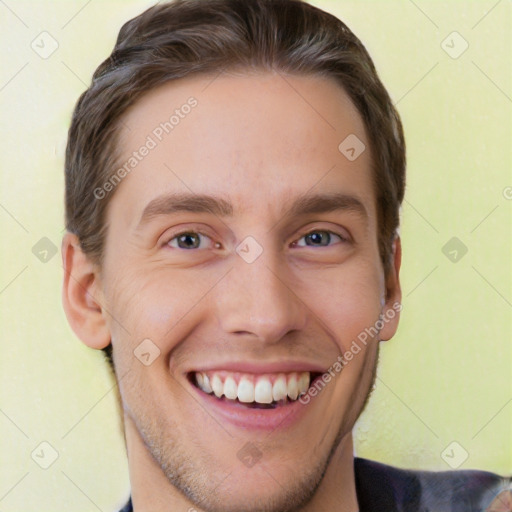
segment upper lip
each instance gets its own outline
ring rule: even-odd
[[[323,366],[309,362],[292,361],[260,362],[236,361],[228,361],[221,363],[209,364],[204,366],[200,366],[189,371],[200,372],[221,371],[223,370],[232,372],[262,374],[300,372],[323,373],[326,371]]]

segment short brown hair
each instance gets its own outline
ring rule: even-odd
[[[65,210],[67,230],[77,235],[83,252],[101,267],[107,227],[105,221],[106,207],[114,192],[104,199],[98,200],[93,192],[113,177],[119,157],[117,133],[122,114],[145,93],[163,83],[197,74],[213,73],[231,69],[274,70],[297,75],[314,75],[334,79],[343,88],[357,108],[365,124],[372,154],[373,174],[377,203],[379,252],[386,273],[390,267],[393,241],[399,222],[399,210],[405,187],[405,145],[401,121],[365,47],[343,22],[332,15],[300,0],[177,0],[171,3],[155,5],[123,25],[111,55],[96,69],[90,86],[80,97],[74,110],[68,136],[65,164]]]

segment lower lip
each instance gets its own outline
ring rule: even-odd
[[[239,428],[252,431],[265,431],[284,430],[299,422],[302,417],[310,410],[311,400],[306,404],[301,403],[300,399],[272,409],[267,409],[249,408],[235,401],[230,401],[224,398],[220,399],[214,395],[205,393],[192,384],[190,384],[199,397],[209,410],[214,411],[215,415],[220,416],[230,423]]]

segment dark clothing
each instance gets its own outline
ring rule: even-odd
[[[504,478],[489,472],[473,470],[437,472],[408,470],[397,468],[361,458],[354,458],[354,465],[356,489],[360,512],[484,512],[500,492],[512,488],[512,478]],[[119,512],[133,512],[131,501]]]
[[[483,512],[501,491],[512,487],[512,478],[503,478],[492,473],[474,470],[433,472],[429,471],[418,471],[399,469],[372,461],[355,458],[355,466],[356,488],[360,512]]]

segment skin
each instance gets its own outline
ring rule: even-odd
[[[377,363],[379,342],[393,337],[400,317],[396,314],[310,403],[301,421],[284,430],[251,432],[222,421],[195,399],[184,373],[208,364],[236,360],[266,362],[302,360],[329,368],[361,333],[400,300],[400,239],[394,240],[391,271],[385,276],[378,250],[378,230],[369,145],[361,117],[344,91],[330,79],[308,76],[289,76],[268,72],[245,73],[225,73],[215,79],[202,76],[171,82],[147,93],[125,114],[121,145],[126,160],[171,113],[193,95],[199,104],[118,184],[107,211],[108,231],[103,268],[96,267],[81,251],[75,235],[65,234],[62,247],[65,276],[63,290],[64,307],[72,328],[85,344],[99,350],[113,341],[115,366],[122,402],[134,508],[136,512],[156,510],[222,512],[357,511],[351,430],[370,393]],[[221,197],[233,203],[233,217],[221,217],[208,213],[177,212],[156,217],[137,231],[137,224],[146,205],[161,193],[190,192]],[[300,195],[337,192],[354,196],[364,205],[365,216],[348,210],[292,216],[286,214],[292,201]],[[352,163],[337,148],[349,134],[354,134],[366,144],[366,150]],[[264,250],[252,264],[245,261],[234,251],[246,236],[252,236]],[[162,351],[150,366],[142,365],[132,352],[147,337]],[[249,468],[240,462],[236,453],[249,441],[262,452],[261,462]],[[180,247],[176,235],[186,230],[204,234],[192,239],[193,249]],[[304,236],[313,231],[324,233],[323,243]],[[325,240],[326,230],[344,237]]]

